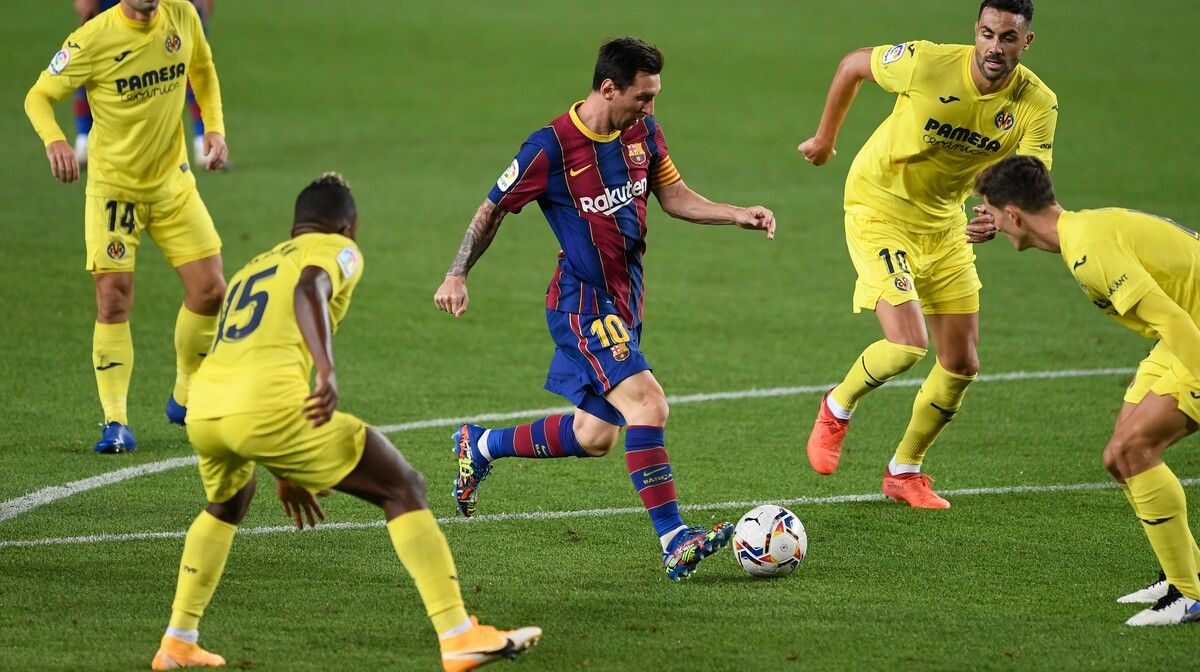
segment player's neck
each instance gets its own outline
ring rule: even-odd
[[[591,92],[588,96],[576,109],[576,114],[581,122],[594,134],[600,136],[607,136],[617,130],[612,123],[603,97],[597,92]]]
[[[146,12],[135,9],[123,2],[120,5],[120,9],[124,16],[131,20],[145,23],[150,21],[156,16],[158,9],[156,8]]]
[[[1064,210],[1059,204],[1055,203],[1042,211],[1030,216],[1031,229],[1034,234],[1036,247],[1054,253],[1061,253],[1058,224]]]

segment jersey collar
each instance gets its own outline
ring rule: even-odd
[[[590,139],[597,142],[608,142],[616,139],[621,135],[621,130],[616,130],[606,135],[597,134],[586,126],[579,117],[576,110],[584,101],[580,100],[573,104],[569,109],[569,115],[570,119],[576,128],[584,135]]]

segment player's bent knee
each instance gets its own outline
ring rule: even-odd
[[[224,522],[237,526],[244,518],[251,504],[256,487],[256,479],[252,476],[250,481],[229,499],[223,502],[209,504],[206,509],[211,515]]]

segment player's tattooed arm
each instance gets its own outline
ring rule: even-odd
[[[434,297],[436,307],[456,317],[460,317],[466,312],[469,301],[466,283],[467,274],[492,242],[507,211],[485,199],[476,212],[460,245],[458,253]]]
[[[492,203],[489,199],[485,199],[476,212],[462,240],[456,257],[446,275],[459,276],[466,276],[470,270],[491,244],[507,211]]]

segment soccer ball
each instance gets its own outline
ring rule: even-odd
[[[766,504],[752,509],[743,516],[736,526],[733,541],[735,558],[747,573],[756,577],[776,577],[788,575],[797,568],[805,558],[807,550],[807,536],[804,526],[794,513],[778,505]]]

